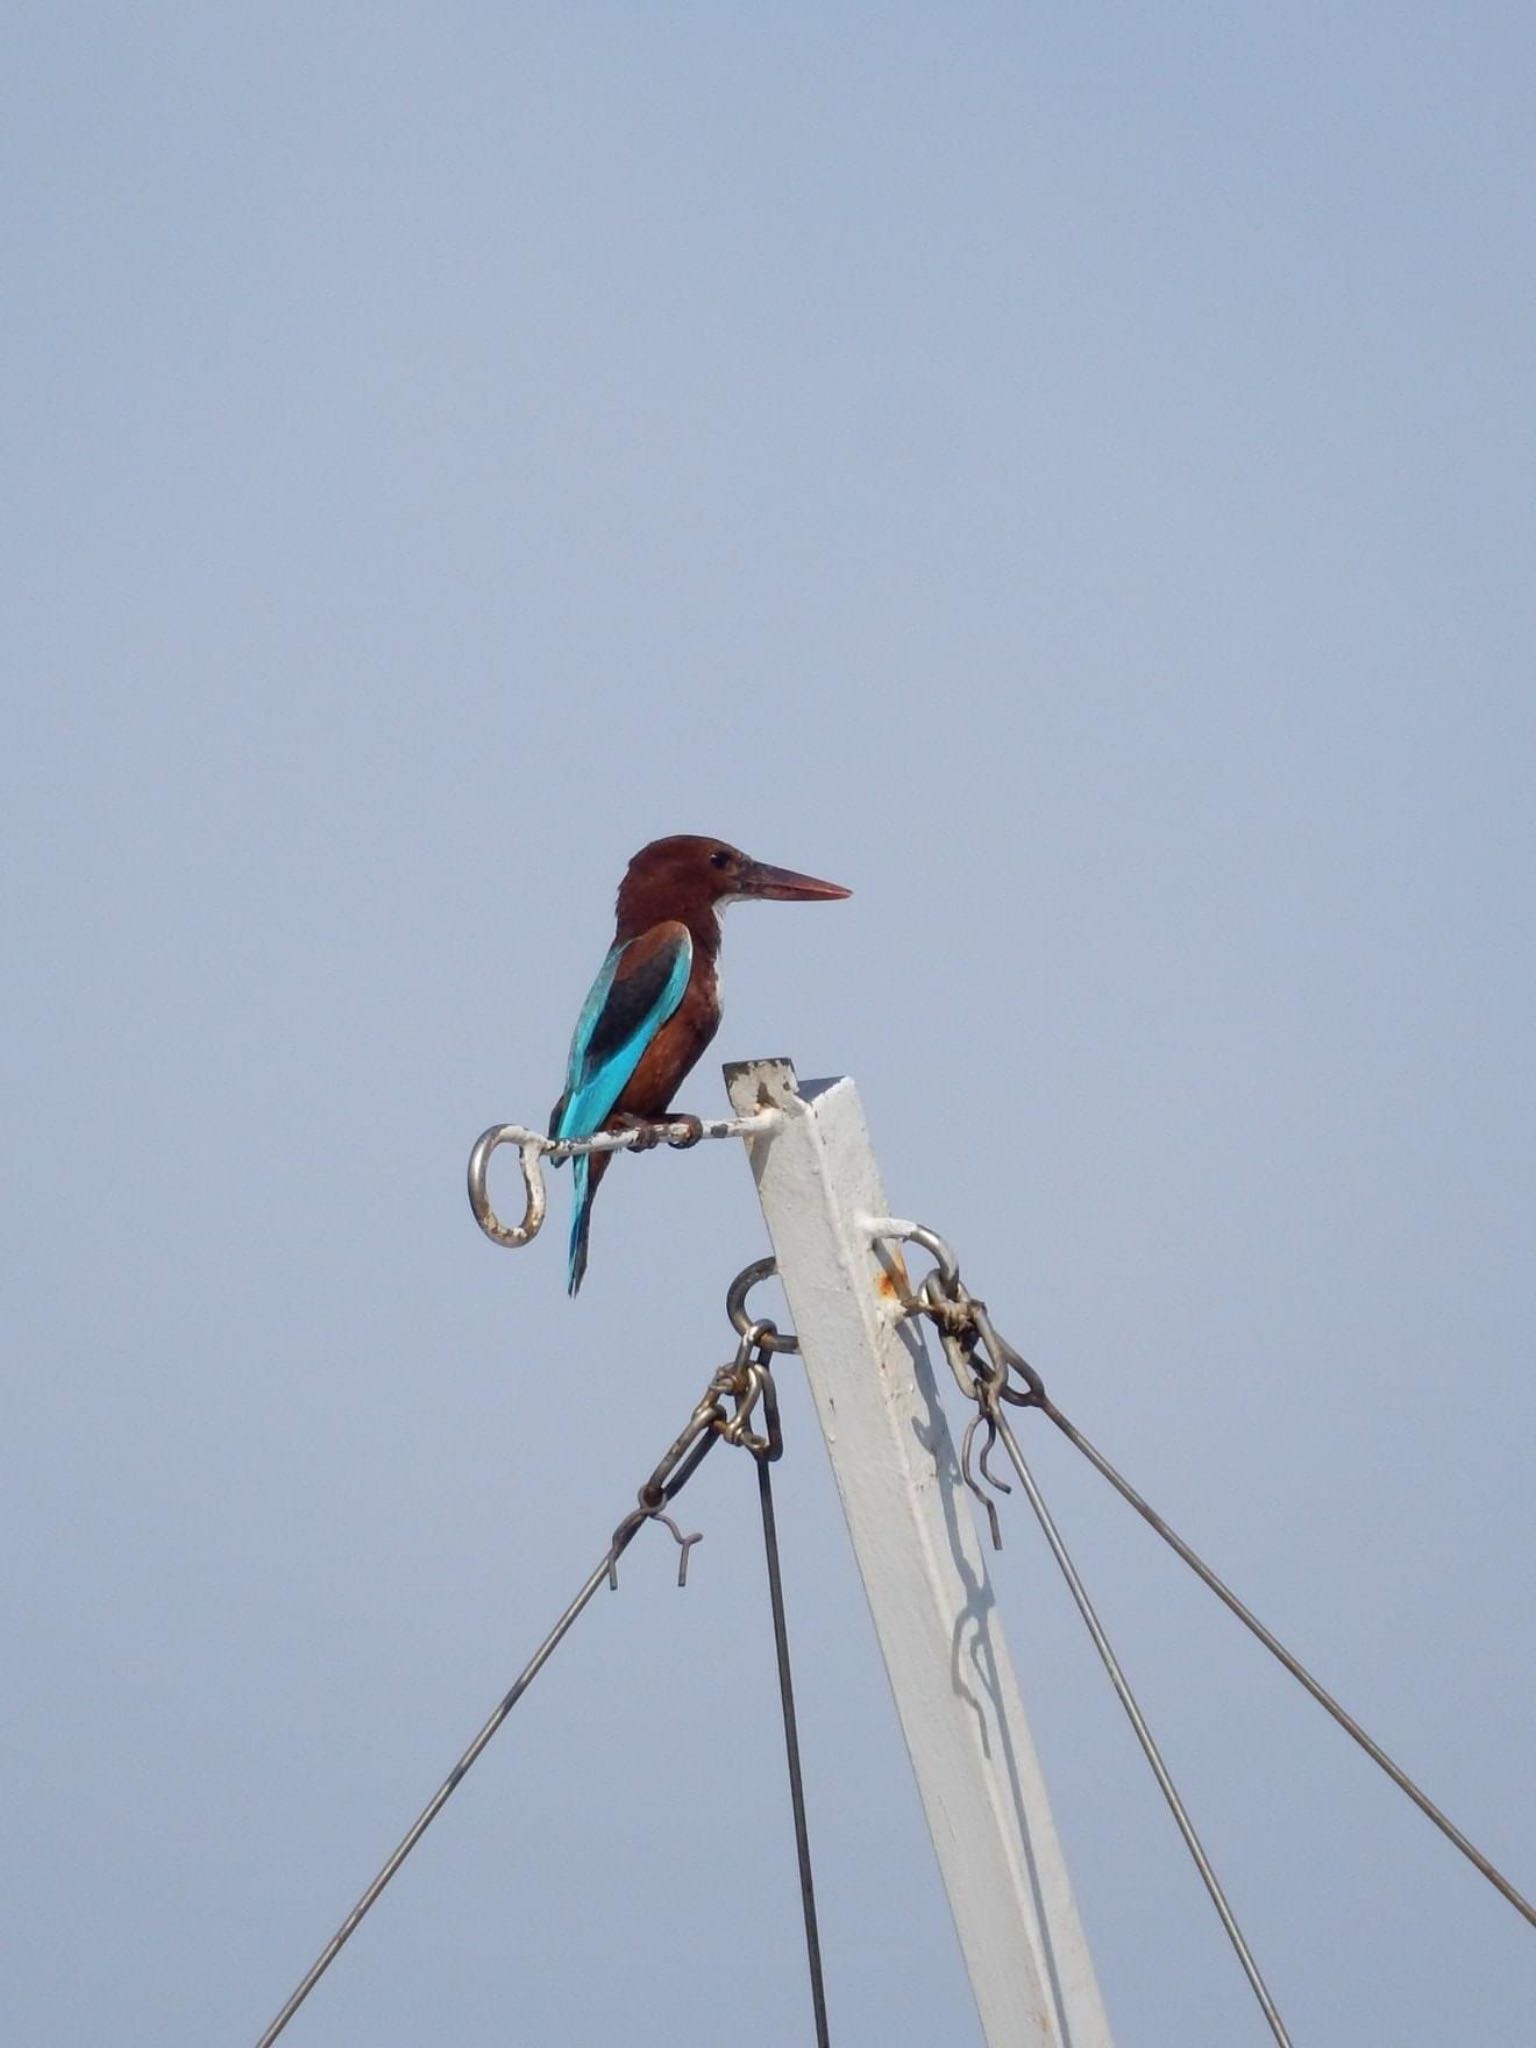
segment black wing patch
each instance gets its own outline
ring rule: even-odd
[[[630,968],[628,960],[622,958],[587,1045],[585,1063],[589,1072],[598,1070],[623,1047],[659,1008],[678,964],[678,942],[660,945]]]

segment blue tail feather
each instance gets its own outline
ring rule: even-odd
[[[568,1292],[572,1297],[578,1292],[586,1269],[592,1200],[595,1191],[590,1185],[591,1155],[579,1154],[572,1158],[574,1186],[568,1260]]]

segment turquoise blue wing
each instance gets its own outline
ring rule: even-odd
[[[572,1039],[565,1089],[551,1125],[552,1137],[588,1137],[602,1127],[658,1030],[679,1007],[692,966],[692,940],[685,925],[669,921],[610,951],[585,1002]]]
[[[681,1003],[692,965],[692,941],[685,925],[668,922],[609,952],[583,1008],[572,1041],[565,1090],[551,1121],[552,1137],[588,1137],[603,1126],[656,1034]],[[568,1257],[569,1293],[577,1293],[586,1267],[591,1205],[596,1189],[591,1156],[579,1155],[573,1160],[574,1194]]]

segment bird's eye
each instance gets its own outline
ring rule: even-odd
[[[711,855],[711,863],[715,868],[726,869],[731,863],[731,854],[722,848]]]

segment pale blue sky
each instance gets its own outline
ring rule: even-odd
[[[765,1242],[746,1167],[726,1146],[620,1164],[603,1190],[580,1302],[562,1293],[564,1218],[524,1254],[488,1247],[463,1203],[463,1157],[483,1125],[548,1112],[625,858],[656,832],[706,830],[852,886],[848,905],[733,912],[720,1059],[774,1053],[858,1077],[894,1203],[935,1223],[1063,1402],[1526,1889],[1536,1882],[1533,1621],[1533,611],[1533,17],[1507,7],[14,6],[3,68],[7,535],[6,1243],[4,2008],[16,2041],[250,2042],[591,1563],[642,1475],[725,1354],[724,1284]],[[717,1458],[687,1497],[705,1541],[685,1596],[658,1540],[582,1623],[290,2032],[295,2048],[527,2042],[769,2048],[809,2038],[751,1483]],[[1054,1441],[1037,1464],[1299,2044],[1367,2048],[1529,2039],[1536,1940]],[[789,1376],[781,1501],[835,2039],[971,2043],[975,2023],[808,1403]],[[1019,1503],[996,1579],[1120,2048],[1259,2043],[1264,2031]],[[723,1107],[713,1057],[686,1102]]]

